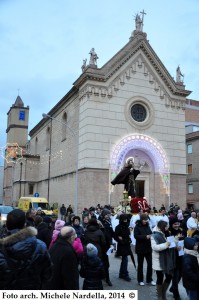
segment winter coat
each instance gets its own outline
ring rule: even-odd
[[[175,268],[175,262],[173,258],[173,253],[175,256],[175,249],[171,248],[170,250],[167,243],[166,238],[163,232],[156,226],[153,231],[153,233],[151,237],[152,257],[152,267],[154,270],[158,270],[165,271],[162,266],[161,263],[161,257],[163,257],[164,253],[167,258],[164,259],[164,265],[168,267],[170,271]],[[160,238],[161,238],[163,242],[159,243],[158,244],[154,236],[156,234],[158,234]],[[171,251],[171,256],[170,254]]]
[[[21,230],[16,230],[10,235],[0,240],[0,290],[41,290],[42,284],[50,279],[52,275],[52,263],[48,252],[45,243],[41,241],[36,238],[37,230],[33,227],[30,226]]]
[[[80,238],[76,238],[73,243],[73,245],[72,245],[79,259],[82,255],[84,250],[83,251],[83,246],[81,241]]]
[[[72,226],[75,230],[78,238],[81,238],[82,235],[84,235],[84,230],[82,226],[80,225],[75,225],[73,224]]]
[[[152,251],[151,244],[151,240],[149,239],[147,239],[147,235],[151,235],[152,233],[151,229],[150,228],[148,223],[144,224],[139,219],[139,222],[138,220],[134,229],[134,236],[136,240],[135,250],[137,254],[142,254],[151,253]]]
[[[121,222],[116,226],[115,231],[115,239],[118,243],[117,248],[117,255],[120,256],[127,256],[131,254],[131,248],[130,244],[131,244],[130,234],[130,230],[128,226],[128,222],[126,225],[121,224]],[[118,238],[121,237],[122,237],[122,240]]]
[[[54,266],[53,269],[53,276],[49,282],[44,285],[43,284],[43,289],[48,290],[78,290],[79,288],[79,280],[78,263],[77,256],[75,252],[75,251],[70,243],[61,237],[58,237],[58,238],[49,251]]]
[[[92,257],[88,257],[86,254],[82,261],[80,272],[80,276],[86,279],[84,280],[83,285],[83,290],[103,290],[102,279],[105,278],[105,272],[103,264],[101,260],[98,256]]]
[[[57,239],[62,227],[66,224],[65,223],[63,220],[56,220],[55,225],[55,229],[53,231],[52,235],[52,239],[50,243],[49,248],[50,249],[56,240]]]
[[[38,240],[39,239],[45,243],[47,247],[48,248],[49,248],[52,238],[52,232],[50,228],[49,230],[47,223],[43,222],[41,223],[37,226],[38,233],[37,236]]]
[[[183,285],[186,289],[191,290],[198,290],[199,292],[199,268],[197,256],[198,255],[196,251],[190,250],[185,249],[185,253],[183,257],[183,267],[182,277]]]
[[[104,234],[100,228],[99,230],[99,226],[92,225],[88,224],[86,230],[84,234],[84,240],[83,242],[85,247],[88,243],[92,243],[98,250],[98,255],[101,259],[103,256],[103,254],[106,250],[106,242]]]
[[[60,213],[61,215],[65,215],[66,213],[66,207],[65,206],[61,206],[60,209]]]
[[[103,229],[102,229],[105,236],[106,244],[106,252],[110,247],[111,244],[112,246],[112,240],[114,237],[114,232],[112,227],[111,220],[104,219],[103,218],[101,222],[103,226]]]

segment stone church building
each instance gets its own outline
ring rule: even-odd
[[[117,185],[113,187],[110,182],[121,169],[128,157],[134,157],[136,169],[142,167],[141,172],[137,178],[136,186],[137,196],[146,197],[150,205],[158,208],[163,204],[167,207],[173,202],[177,202],[182,208],[186,208],[186,158],[185,135],[185,110],[186,98],[191,92],[185,89],[179,67],[177,71],[175,80],[169,73],[155,52],[147,39],[147,35],[143,30],[143,22],[141,27],[137,25],[127,44],[120,50],[106,63],[101,68],[97,67],[97,55],[93,47],[90,53],[90,61],[88,65],[84,62],[81,75],[77,79],[70,90],[29,133],[30,139],[27,145],[23,140],[19,146],[26,149],[22,158],[11,167],[12,171],[12,199],[17,202],[20,196],[31,196],[37,191],[41,197],[49,198],[49,203],[56,202],[67,205],[71,204],[79,214],[84,207],[89,207],[100,203],[101,205],[110,204],[116,207],[123,198],[123,185]],[[8,117],[16,110],[29,112],[24,106],[19,107],[15,105],[9,109]],[[4,194],[6,201],[10,201],[10,191],[4,179]],[[14,129],[8,124],[8,134]],[[27,139],[27,128],[24,133]]]

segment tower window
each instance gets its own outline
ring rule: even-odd
[[[187,152],[188,154],[192,154],[192,144],[188,144],[187,147]]]
[[[193,184],[188,184],[188,193],[191,194],[193,193]]]
[[[24,122],[25,118],[25,111],[20,111],[19,114],[19,120],[23,120]]]

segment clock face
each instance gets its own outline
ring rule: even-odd
[[[146,110],[144,106],[140,104],[136,104],[132,106],[131,109],[131,115],[134,120],[138,122],[143,122],[146,118],[147,114]]]

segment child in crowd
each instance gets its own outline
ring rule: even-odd
[[[101,260],[98,256],[98,251],[96,247],[93,244],[89,243],[86,247],[84,256],[82,260],[80,272],[80,277],[85,278],[84,280],[82,289],[85,290],[103,290],[103,288],[102,279],[105,278],[105,273],[102,261]]]
[[[50,245],[49,244],[49,249],[50,249],[56,240],[60,232],[61,228],[65,225],[65,221],[61,220],[57,220],[55,223],[55,229],[53,231],[52,239]]]

